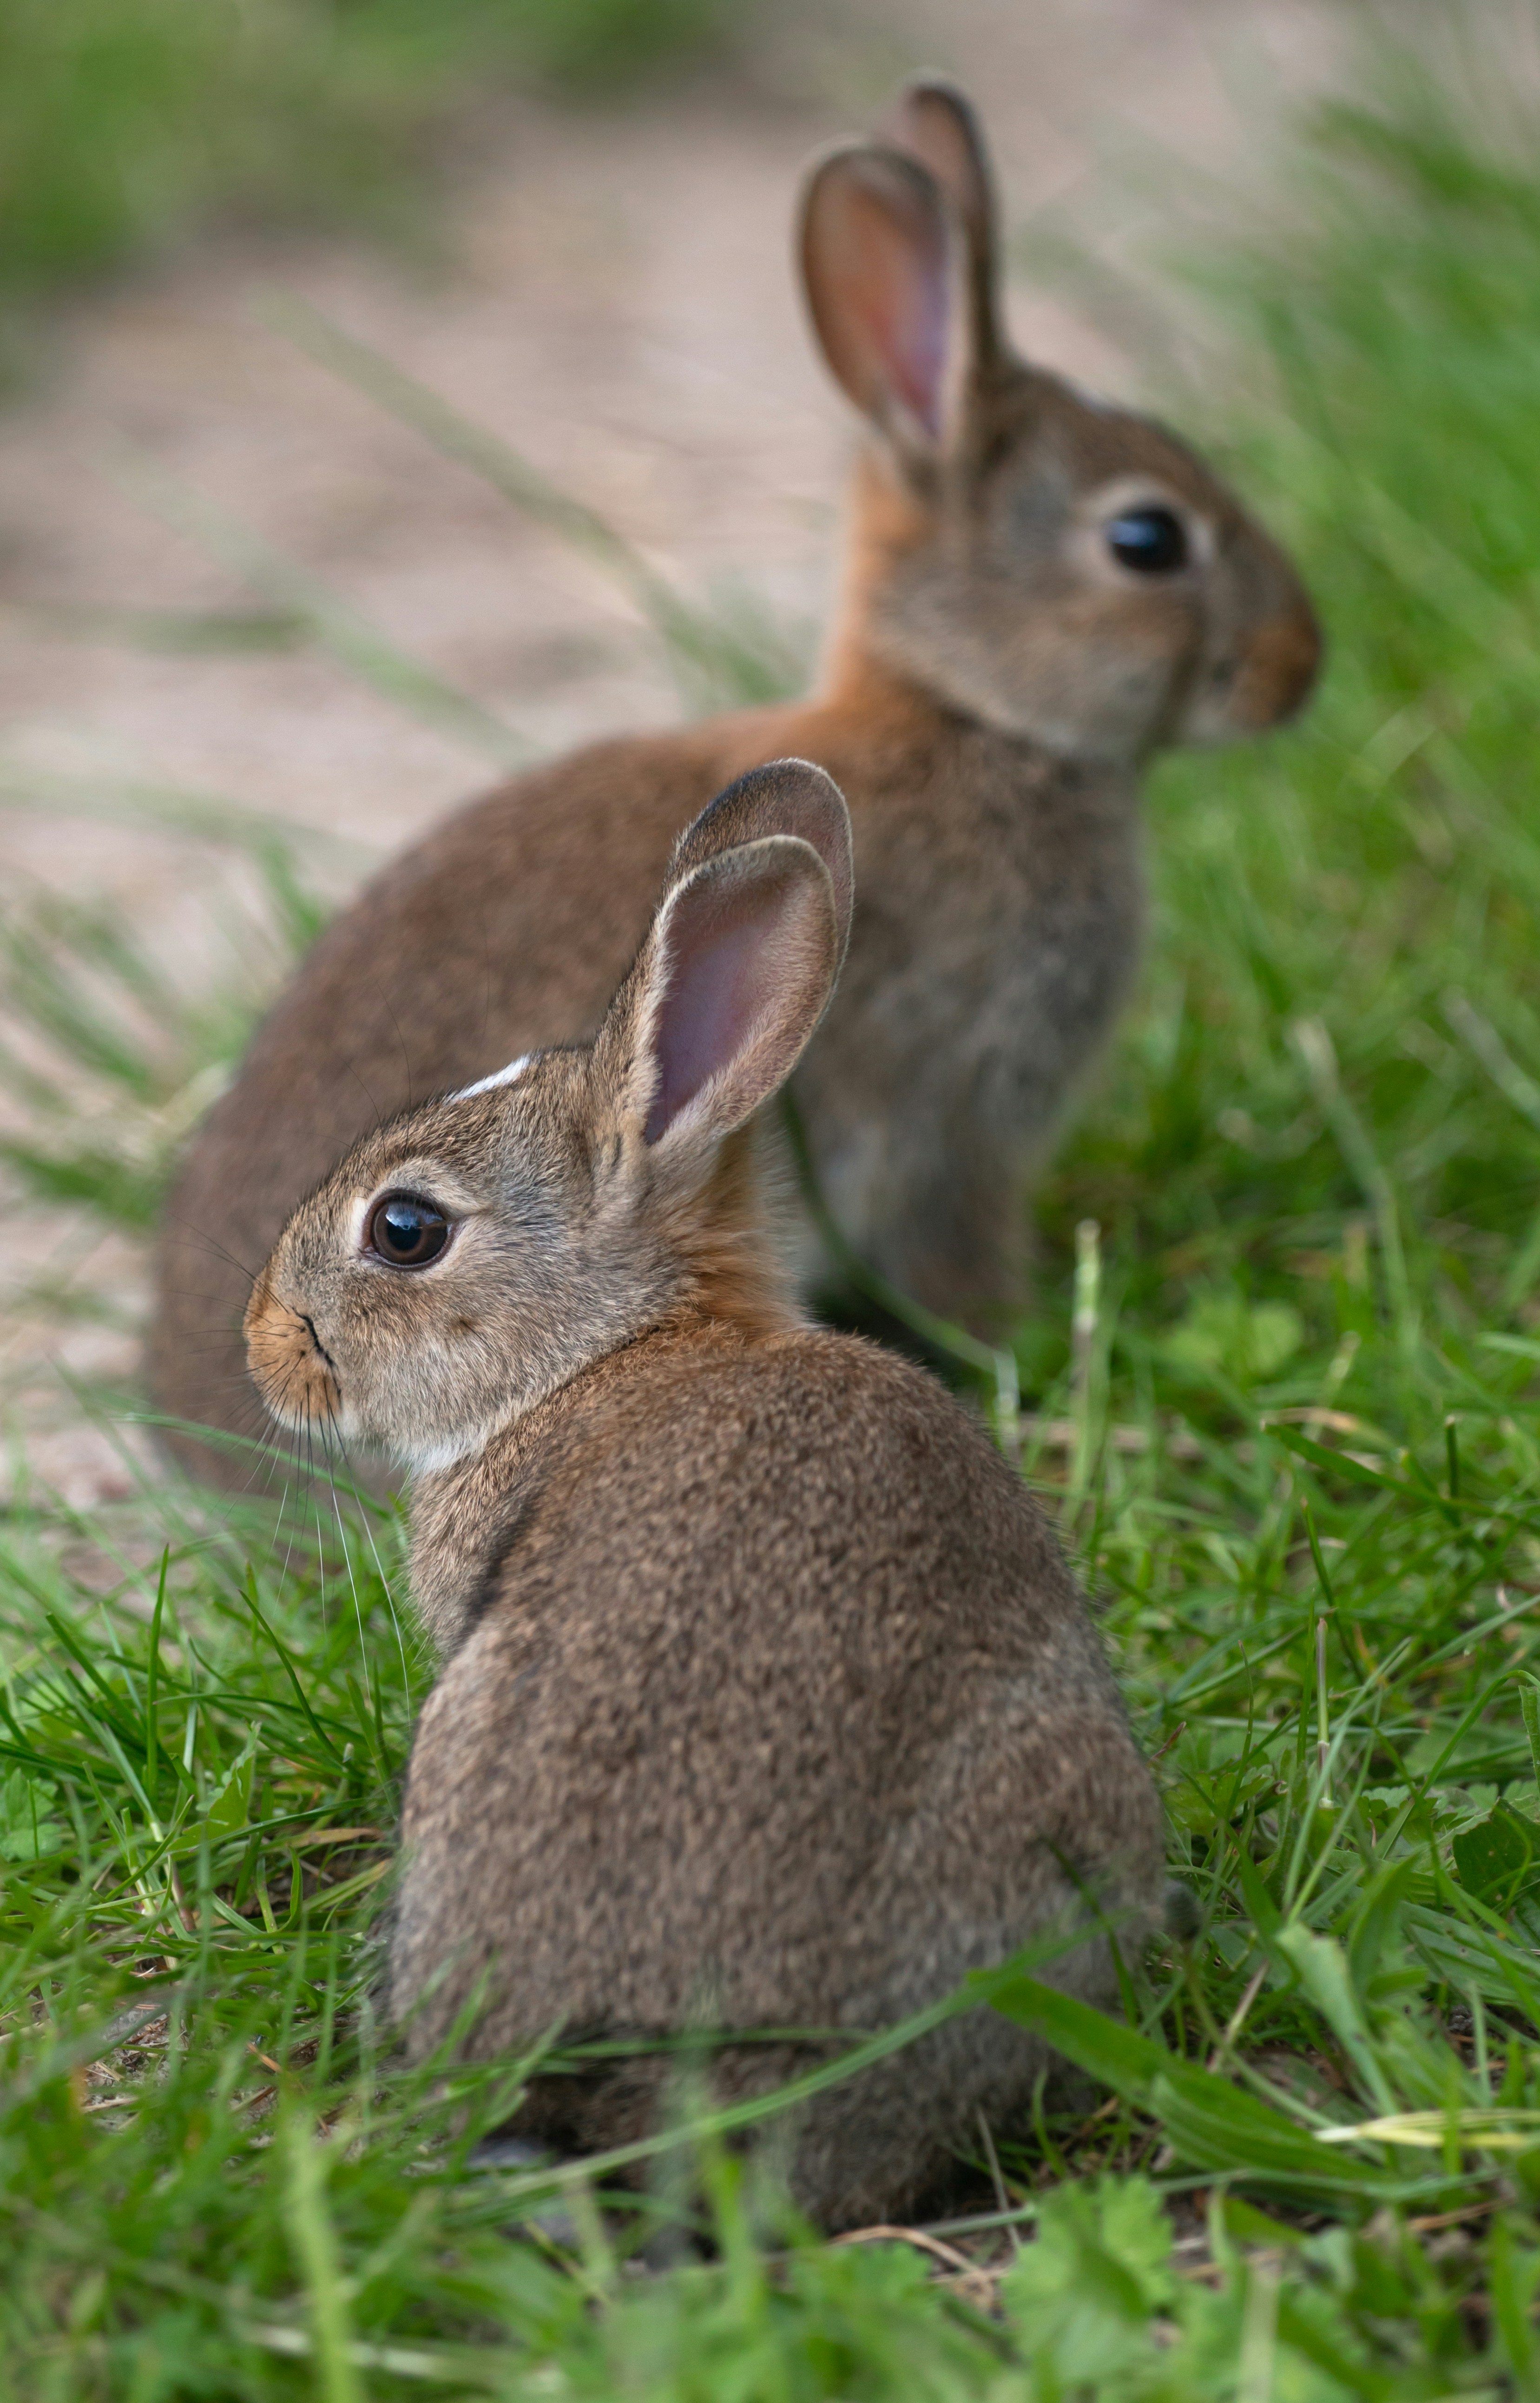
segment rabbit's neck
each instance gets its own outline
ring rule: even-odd
[[[934,530],[929,512],[867,451],[855,459],[846,496],[843,561],[839,592],[825,648],[822,682],[825,695],[835,702],[861,694],[872,681],[891,681],[873,646],[872,631],[882,592],[907,556],[923,545]]]
[[[497,1594],[505,1565],[516,1549],[533,1570],[542,1545],[542,1500],[562,1479],[576,1434],[634,1380],[662,1373],[665,1382],[706,1355],[742,1352],[748,1340],[743,1329],[687,1309],[585,1368],[561,1388],[491,1437],[479,1451],[443,1469],[423,1473],[413,1483],[410,1518],[410,1577],[417,1609],[442,1659],[460,1648]]]
[[[754,1341],[806,1323],[796,1298],[790,1192],[783,1189],[782,1150],[769,1132],[753,1121],[727,1138],[706,1188],[682,1201],[665,1221],[666,1240],[682,1271],[676,1316],[680,1323],[724,1324]]]
[[[498,1566],[517,1538],[538,1481],[531,1473],[538,1460],[537,1424],[547,1406],[541,1405],[490,1439],[482,1448],[446,1467],[420,1474],[413,1481],[410,1518],[410,1575],[413,1596],[420,1616],[441,1658],[451,1655],[471,1632],[491,1595]]]

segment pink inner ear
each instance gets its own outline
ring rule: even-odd
[[[950,315],[950,262],[944,224],[933,213],[922,210],[906,193],[881,195],[853,186],[845,191],[836,243],[835,272],[858,344],[867,353],[868,381],[885,388],[917,419],[933,440],[940,439]]]
[[[655,1144],[714,1076],[728,1066],[742,1051],[771,997],[777,916],[767,913],[765,891],[752,883],[734,889],[687,888],[671,915],[669,976],[653,1027],[652,1046],[659,1075],[645,1132],[645,1142]]]

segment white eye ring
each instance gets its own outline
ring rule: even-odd
[[[1152,478],[1131,476],[1116,479],[1084,496],[1076,510],[1076,521],[1072,537],[1072,552],[1089,576],[1124,590],[1151,590],[1188,581],[1211,563],[1216,548],[1210,521],[1172,491]],[[1179,556],[1158,559],[1158,539],[1152,536],[1149,558],[1143,561],[1117,553],[1109,532],[1119,521],[1164,521],[1175,536]]]

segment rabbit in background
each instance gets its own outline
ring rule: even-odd
[[[1037,1938],[1061,1939],[1051,1979],[1103,2004],[1116,1994],[1110,1943],[1087,1897],[1134,1942],[1160,1904],[1161,1813],[1088,1613],[1039,1507],[981,1429],[926,1371],[865,1340],[807,1324],[770,1236],[755,1115],[796,1067],[830,998],[851,925],[851,836],[840,795],[817,768],[783,761],[732,785],[682,837],[651,928],[590,1042],[538,1051],[368,1133],[294,1215],[254,1287],[244,1324],[256,1386],[286,1427],[381,1447],[410,1468],[412,1588],[443,1661],[410,1753],[390,1956],[391,2005],[412,2057],[428,2058],[467,2017],[474,2056],[519,2056],[553,2030],[654,2045],[698,2023],[702,1995],[724,2039],[710,2074],[723,2099],[761,2093],[840,2048],[783,2033],[887,2027]],[[978,2007],[776,2121],[793,2200],[825,2229],[896,2217],[926,2191],[983,2112],[1002,2124],[1026,2105],[1047,2057],[1037,2038]],[[514,2131],[581,2151],[629,2142],[656,2126],[669,2063],[659,2052],[531,2083]]]
[[[799,267],[817,340],[866,428],[850,483],[844,588],[818,691],[809,701],[594,746],[528,772],[449,818],[378,876],[322,937],[255,1039],[238,1076],[193,1139],[163,1223],[150,1369],[157,1407],[172,1419],[253,1433],[238,1332],[246,1274],[344,1144],[424,1091],[474,1081],[520,1053],[591,1035],[649,920],[677,828],[721,785],[767,757],[794,753],[825,766],[849,797],[861,877],[847,966],[826,1021],[798,1067],[794,1090],[820,1188],[846,1238],[874,1270],[932,1309],[987,1334],[1023,1302],[1030,1185],[1131,982],[1145,922],[1139,800],[1144,766],[1161,746],[1252,735],[1289,717],[1313,681],[1320,642],[1309,600],[1285,556],[1201,460],[1150,419],[1091,398],[1012,351],[1000,313],[997,217],[982,134],[964,95],[932,78],[904,91],[882,141],[845,145],[814,165],[802,196]],[[215,1476],[245,1478],[246,1463],[181,1437],[182,1457]],[[817,1275],[813,1246],[802,1242],[803,1285]]]

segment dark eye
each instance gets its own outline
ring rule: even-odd
[[[422,1197],[399,1192],[384,1195],[371,1209],[365,1228],[364,1247],[391,1267],[416,1270],[427,1266],[444,1251],[451,1232],[450,1222],[433,1202]]]
[[[1189,554],[1187,535],[1180,519],[1168,507],[1153,506],[1127,510],[1109,521],[1104,530],[1109,549],[1121,564],[1140,574],[1161,575],[1174,573],[1186,563]]]

